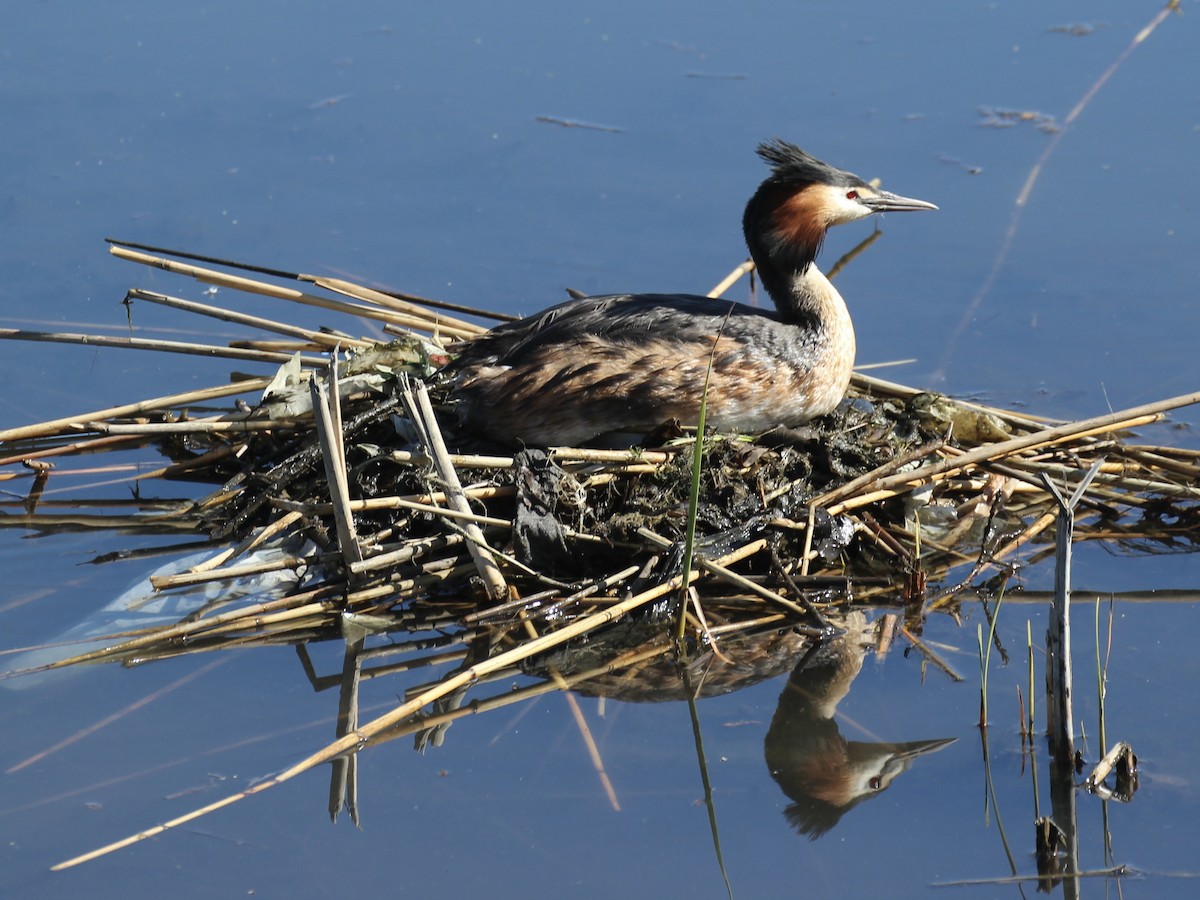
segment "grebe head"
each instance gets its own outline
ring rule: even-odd
[[[759,269],[781,268],[802,271],[815,259],[828,228],[887,211],[933,210],[939,208],[931,203],[898,195],[872,186],[855,174],[835,168],[813,157],[791,143],[777,138],[759,145],[757,152],[771,167],[771,173],[747,204],[743,224],[747,244]]]

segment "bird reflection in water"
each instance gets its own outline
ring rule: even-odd
[[[765,758],[772,776],[792,802],[783,812],[791,825],[800,833],[814,840],[832,829],[851,808],[885,790],[897,776],[906,771],[917,757],[942,749],[956,739],[938,739],[898,743],[850,741],[843,736],[834,717],[838,703],[845,697],[874,641],[875,625],[856,612],[848,617],[843,635],[816,643],[794,668],[785,688],[765,740]]]

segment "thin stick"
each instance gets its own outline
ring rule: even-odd
[[[449,505],[460,514],[473,514],[447,449],[424,383],[417,381],[402,393],[414,419],[420,423],[427,452],[433,457],[436,470],[445,488]],[[504,577],[478,525],[468,520],[463,527],[468,539],[468,548],[484,582],[491,601],[500,601],[506,598],[508,590]]]
[[[1132,754],[1132,747],[1125,741],[1118,741],[1114,745],[1096,765],[1092,772],[1084,782],[1084,787],[1089,790],[1093,790],[1105,780],[1115,767],[1118,760],[1122,755]]]
[[[123,436],[92,437],[66,444],[41,449],[34,451],[13,454],[0,458],[0,467],[20,463],[24,464],[39,460],[55,457],[105,451],[140,442],[136,435]]]
[[[193,434],[218,435],[229,433],[248,433],[275,430],[287,427],[295,427],[297,423],[293,420],[205,419],[206,420],[155,423],[117,424],[100,421],[87,421],[80,423],[81,427],[99,434],[117,436],[132,436],[163,437],[179,434]]]
[[[67,430],[82,430],[84,422],[131,416],[146,412],[177,407],[218,398],[263,391],[270,383],[272,379],[263,377],[249,380],[233,385],[223,385],[164,397],[160,397],[49,421],[0,431],[0,442],[17,441],[60,434]]]
[[[264,318],[163,294],[140,289],[130,289],[126,295],[126,300],[141,300],[220,320],[303,339],[322,346],[331,347],[341,344],[359,347],[370,347],[373,342],[286,324]]]
[[[324,466],[331,497],[339,547],[347,567],[363,560],[349,503],[349,494],[344,453],[344,439],[338,402],[337,365],[336,352],[330,359],[328,384],[324,379],[315,377],[310,380],[310,389]]]
[[[457,519],[482,525],[510,528],[512,524],[510,520],[478,514],[469,510],[465,511],[394,497],[349,501],[348,509],[355,512],[385,509],[405,509],[453,519]],[[314,504],[278,499],[273,499],[271,503],[281,509],[305,512],[325,513],[333,511],[331,504],[322,503]],[[464,496],[473,496],[474,492],[466,489]],[[488,496],[497,496],[501,494],[489,491]],[[503,493],[512,493],[512,489],[510,485],[508,490]],[[444,494],[438,493],[438,497],[445,498]]]
[[[291,354],[267,351],[234,348],[188,342],[104,336],[73,333],[42,332],[0,328],[0,339],[75,344],[99,347],[165,352],[268,363],[284,363],[292,359]],[[301,357],[301,364],[309,366],[320,366],[325,362],[315,357]]]
[[[394,311],[390,313],[389,320],[384,326],[384,331],[390,334],[410,334],[413,330],[427,332],[436,337],[451,338],[458,340],[468,340],[478,335],[479,331],[456,328],[452,326],[444,326],[431,319],[407,315]]]
[[[193,278],[199,282],[216,286],[299,303],[349,315],[387,322],[395,321],[395,313],[377,306],[352,303],[302,292],[294,289],[177,262],[133,251],[117,246],[110,246],[110,254],[119,258]]]
[[[299,513],[289,512],[258,530],[249,538],[234,546],[229,548],[190,568],[188,572],[195,573],[210,571],[221,566],[229,560],[237,558],[252,551],[277,535],[285,531],[302,518]]]
[[[959,682],[965,680],[957,672],[925,643],[906,627],[900,626],[900,633],[925,657],[932,662],[954,681]]]
[[[150,585],[156,591],[226,580],[288,569],[297,570],[313,566],[315,559],[308,557],[297,557],[288,556],[263,562],[247,563],[211,569],[202,569],[198,571],[187,571],[165,576],[150,576]]]
[[[515,465],[515,461],[512,457],[490,456],[474,454],[456,454],[450,453],[449,458],[453,465],[457,468],[510,469]],[[432,466],[433,460],[427,453],[410,451],[392,450],[387,458],[396,462],[418,466]]]
[[[744,276],[754,271],[755,265],[752,260],[747,260],[736,267],[720,282],[710,290],[706,296],[710,298],[719,298],[734,284]]]
[[[795,616],[804,617],[808,616],[808,611],[794,602],[727,568],[711,561],[697,553],[695,558],[698,565],[715,576],[725,581],[752,593],[786,610]],[[672,545],[671,541],[642,526],[637,533],[658,549],[669,549]],[[746,547],[759,545],[756,552],[769,546],[767,539],[759,539]]]
[[[862,373],[861,369],[856,369],[851,378],[851,387],[863,393],[887,395],[905,399],[909,399],[928,391],[871,376]],[[959,399],[953,399],[954,405],[963,409],[995,416],[1003,421],[1026,428],[1040,429],[1049,424],[1063,424],[1063,420],[1051,419],[1044,417],[1018,414],[1012,411]]]
[[[109,641],[128,635],[136,635],[115,645],[79,654],[73,657],[17,671],[2,673],[0,679],[39,672],[48,671],[107,658],[204,632],[216,632],[232,623],[233,628],[241,627],[240,619],[255,623],[265,614],[299,603],[311,603],[319,598],[326,609],[333,610],[339,605],[342,591],[335,586],[322,586],[306,592],[261,603],[220,614],[163,628],[159,627],[99,636],[86,642]]]
[[[1200,392],[1194,392],[1121,411],[1046,429],[993,444],[987,444],[958,456],[910,471],[883,478],[875,486],[877,490],[885,490],[904,485],[921,483],[934,477],[968,469],[982,461],[996,459],[1036,447],[1049,447],[1088,435],[1122,430],[1158,420],[1162,413],[1185,406],[1200,403]]]
[[[548,453],[551,458],[561,462],[587,464],[658,465],[671,461],[675,454],[661,451],[636,451],[595,450],[584,448],[552,448]],[[476,454],[449,454],[449,458],[456,468],[510,469],[516,464],[512,456],[492,456]],[[389,458],[397,462],[418,465],[432,465],[432,459],[426,453],[396,450],[390,453]]]
[[[416,557],[438,550],[447,549],[462,543],[464,536],[459,534],[450,534],[427,537],[407,542],[404,546],[396,550],[380,553],[350,565],[350,569],[353,574],[360,575],[382,568],[393,568],[410,562]]]
[[[301,281],[313,281],[315,277],[308,275],[209,256],[116,239],[112,237],[104,239],[107,243],[125,248],[172,256],[179,258],[262,274],[288,280]],[[514,315],[489,311],[444,301],[432,299],[402,292],[386,291],[387,295],[426,306],[488,318],[499,321],[511,321],[520,318]]]
[[[818,508],[822,508],[854,494],[872,484],[875,480],[891,474],[917,460],[937,452],[946,445],[945,439],[939,439],[914,448],[890,460],[870,471],[848,482],[813,499],[810,504]],[[796,485],[788,485],[787,488],[777,490],[768,496],[768,502],[795,489]]]
[[[469,335],[477,335],[487,331],[486,327],[463,320],[430,312],[428,309],[386,293],[362,286],[342,279],[317,277],[313,279],[313,283],[328,290],[381,306],[431,324],[437,329],[444,331],[449,329]]]

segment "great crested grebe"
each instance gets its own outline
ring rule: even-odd
[[[468,433],[506,444],[574,446],[612,432],[646,433],[672,418],[695,425],[711,359],[706,401],[706,421],[718,430],[751,434],[796,425],[834,410],[845,395],[855,358],[854,328],[842,297],[814,262],[828,228],[881,212],[937,209],[933,204],[874,188],[857,176],[825,164],[778,137],[756,149],[772,170],[745,207],[743,233],[761,281],[776,306],[773,312],[723,300],[684,294],[621,294],[575,299],[550,308],[530,318],[502,325],[469,342],[443,371],[449,386],[449,402]]]

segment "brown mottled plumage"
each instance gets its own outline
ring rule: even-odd
[[[860,178],[816,160],[792,144],[776,139],[757,148],[773,169],[746,206],[743,231],[762,283],[777,308],[773,311],[692,295],[616,295],[570,300],[523,321],[501,325],[467,344],[444,372],[451,404],[467,432],[506,444],[577,445],[609,432],[649,432],[670,418],[695,424],[711,357],[706,420],[718,430],[757,433],[778,426],[793,426],[833,410],[845,394],[855,356],[854,329],[842,297],[813,263],[828,228],[878,212],[937,208],[931,204],[872,188]]]

